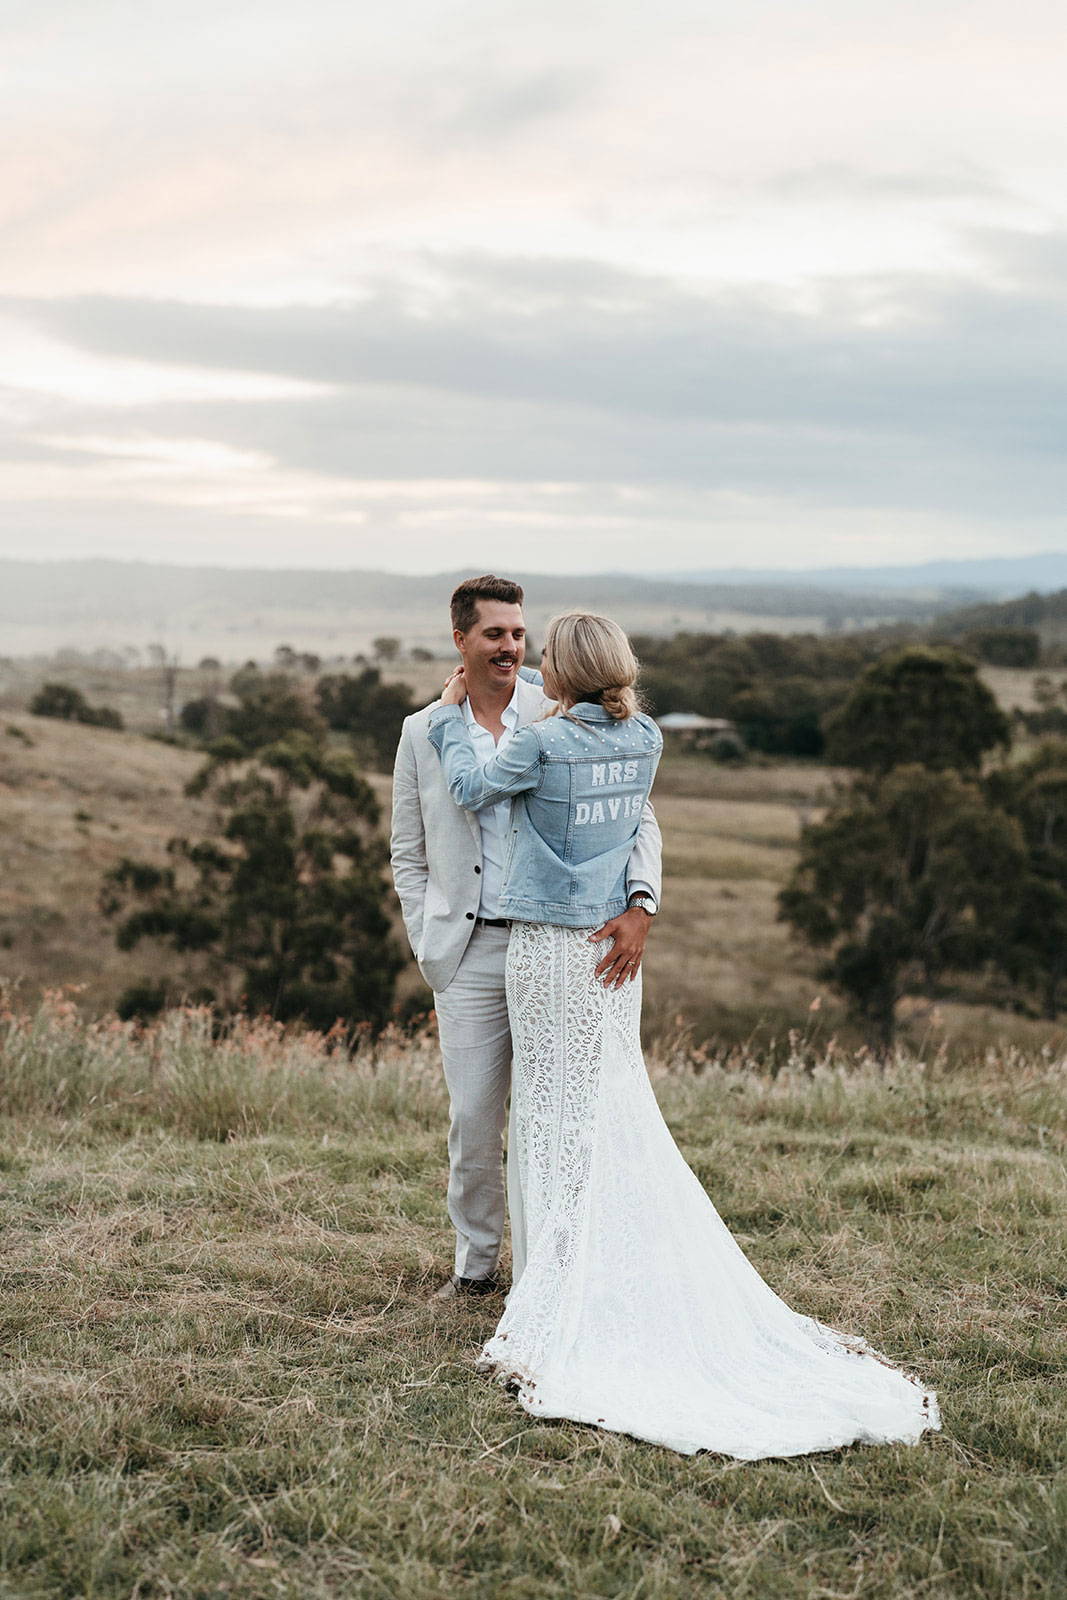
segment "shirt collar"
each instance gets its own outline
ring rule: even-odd
[[[507,729],[512,730],[517,726],[519,717],[518,698],[518,684],[520,680],[516,679],[516,683],[511,698],[501,714],[501,719]],[[467,695],[461,703],[464,717],[468,727],[474,726],[480,728],[474,716],[469,697]]]

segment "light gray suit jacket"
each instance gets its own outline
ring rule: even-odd
[[[474,927],[480,901],[481,831],[477,816],[458,807],[449,794],[441,763],[426,734],[431,705],[405,718],[397,752],[394,773],[391,843],[393,876],[411,946],[423,977],[434,991],[444,990],[454,977]],[[628,881],[648,886],[659,904],[662,876],[660,831],[651,806],[647,804],[630,859]],[[518,726],[523,726],[539,718],[551,705],[540,685],[517,679]]]

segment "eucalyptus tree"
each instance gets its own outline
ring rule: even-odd
[[[842,706],[826,718],[827,758],[836,764],[876,775],[885,775],[900,765],[917,764],[931,771],[978,772],[991,751],[1008,748],[1012,737],[1008,720],[979,674],[975,660],[945,646],[911,645],[884,655],[865,669]]]
[[[974,971],[994,960],[1006,923],[1016,915],[1028,859],[1020,822],[993,806],[978,781],[914,765],[896,768],[879,781],[862,780],[840,795],[824,817],[803,831],[799,861],[779,898],[779,917],[827,955],[820,975],[842,993],[873,1044],[884,1052],[894,1041],[896,1003],[905,993],[933,987],[948,971]]]
[[[238,741],[219,741],[189,790],[214,799],[215,829],[202,839],[172,838],[165,866],[125,859],[107,874],[101,892],[102,910],[115,920],[118,946],[130,950],[145,939],[160,940],[197,969],[201,983],[187,981],[180,966],[168,991],[177,999],[184,988],[200,988],[205,970],[215,978],[217,1002],[224,1008],[266,1012],[284,1021],[301,1019],[318,1028],[382,1023],[390,1014],[396,978],[405,962],[391,933],[386,844],[378,830],[379,808],[373,792],[347,753],[328,750],[308,735],[293,734],[248,758]]]

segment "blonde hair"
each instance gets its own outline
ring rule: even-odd
[[[544,648],[554,685],[564,699],[573,704],[583,701],[598,701],[614,720],[623,720],[633,715],[639,706],[634,686],[638,675],[638,664],[624,630],[610,618],[577,610],[556,616],[548,625]]]

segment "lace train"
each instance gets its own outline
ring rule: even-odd
[[[507,982],[515,1048],[508,1172],[516,1278],[503,1317],[479,1357],[479,1369],[506,1383],[529,1413],[596,1424],[689,1454],[704,1449],[743,1459],[797,1455],[857,1443],[916,1442],[924,1431],[941,1427],[936,1396],[866,1343],[791,1310],[766,1284],[738,1246],[673,1141],[647,1077],[639,1042],[640,980],[613,991],[592,980],[597,953],[584,930],[515,923],[509,944]]]

